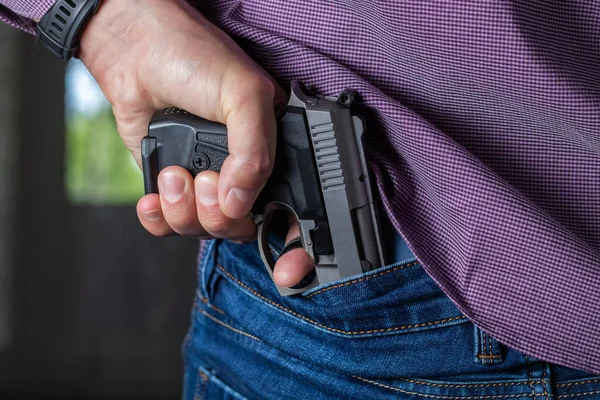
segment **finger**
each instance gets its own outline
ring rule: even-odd
[[[118,131],[125,145],[131,153],[140,169],[141,167],[141,139],[148,133],[148,125],[156,109],[149,101],[141,101],[146,95],[140,93],[139,89],[133,89],[128,85],[119,85],[123,87],[115,94],[110,99]]]
[[[196,236],[204,236],[206,233],[199,221],[196,210],[196,204],[194,190],[194,182],[191,174],[181,167],[172,166],[166,168],[161,171],[158,177],[158,184],[160,196],[161,209],[165,219],[169,226],[177,233],[181,235]]]
[[[299,248],[291,250],[280,257],[275,264],[273,275],[275,283],[280,286],[285,287],[290,287],[296,285],[301,282],[303,278],[311,272],[314,268],[313,262],[304,249]],[[299,224],[296,222],[290,226],[286,239],[286,243],[289,243],[290,241],[300,237]]]
[[[195,180],[195,189],[197,204],[197,213],[200,223],[208,233],[215,237],[227,239],[240,242],[245,242],[254,239],[256,234],[256,226],[250,217],[245,214],[242,218],[235,220],[224,215],[220,208],[218,201],[218,186],[219,174],[211,171],[205,171],[197,176]]]
[[[219,184],[219,202],[224,215],[237,220],[249,212],[260,191],[271,173],[275,155],[276,133],[276,124],[273,106],[274,96],[274,88],[271,80],[254,78],[254,83],[247,83],[244,92],[228,95],[224,105],[228,135],[229,155],[222,166]]]
[[[157,194],[148,194],[139,200],[136,208],[138,217],[143,227],[150,233],[155,236],[167,236],[173,234],[174,232],[165,219],[162,213],[159,195]]]
[[[283,90],[265,75],[260,74],[257,68],[234,68],[221,74],[226,75],[228,79],[222,78],[220,85],[209,84],[202,79],[191,79],[186,92],[176,99],[167,99],[170,103],[208,119],[227,124],[229,155],[222,166],[218,190],[221,211],[230,219],[240,219],[248,213],[271,172],[275,154],[276,134],[275,105],[281,103]],[[206,105],[200,100],[204,97],[220,100],[217,104]]]

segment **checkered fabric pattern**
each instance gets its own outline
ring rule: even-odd
[[[41,19],[54,4],[57,0],[0,0],[0,21],[4,22],[33,34],[35,27],[35,20]]]
[[[369,125],[366,140],[371,163],[387,214],[427,271],[467,317],[502,343],[544,360],[600,374],[600,3],[584,0],[488,0],[484,1],[408,0],[214,0],[197,2],[201,11],[237,41],[258,62],[283,84],[299,78],[313,91],[332,96],[349,87],[357,91]]]

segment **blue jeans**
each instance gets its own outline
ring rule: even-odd
[[[183,347],[185,363],[184,399],[456,399],[600,399],[600,378],[583,372],[550,364],[534,359],[501,344],[469,322],[423,270],[402,241],[398,239],[393,257],[398,262],[375,271],[316,288],[302,296],[280,297],[260,260],[256,244],[240,245],[225,241],[211,241],[201,256],[198,273],[199,285],[192,314],[192,323]]]

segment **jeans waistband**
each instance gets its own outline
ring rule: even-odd
[[[445,347],[452,343],[443,353],[450,359],[467,359],[463,366],[467,372],[473,365],[473,327],[450,300],[415,261],[400,262],[357,276],[316,288],[302,295],[283,297],[279,295],[260,258],[256,243],[241,245],[226,241],[217,240],[211,242],[201,263],[199,299],[203,312],[244,333],[279,348],[289,348],[287,341],[294,336],[293,354],[301,358],[310,357],[303,349],[322,348],[329,354],[324,361],[333,371],[337,368],[333,353],[343,353],[351,368],[370,365],[369,356],[377,354],[389,354],[389,359],[395,363],[407,363],[414,374],[426,373],[431,368],[421,361],[429,355],[432,347]],[[437,372],[444,374],[456,372],[456,364],[441,362]],[[393,373],[390,369],[373,360],[374,371],[383,376]],[[503,365],[521,362],[514,356],[507,356]]]
[[[278,293],[260,258],[256,243],[241,245],[225,241],[212,242],[210,258],[205,271],[200,271],[205,281],[205,286],[220,278],[228,281],[230,290],[238,290],[266,305],[278,308],[282,311],[291,310],[308,318],[299,320],[335,335],[366,336],[381,335],[430,329],[437,326],[465,322],[465,318],[412,257],[366,273],[317,287],[301,295],[282,297]],[[398,258],[406,257],[406,245],[398,235],[394,240],[398,245]],[[205,296],[210,296],[211,287],[207,287]]]

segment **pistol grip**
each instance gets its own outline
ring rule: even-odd
[[[206,170],[219,172],[228,154],[227,131],[225,125],[204,119],[177,108],[171,108],[155,113],[149,125],[148,136],[142,139],[142,162],[146,194],[153,193],[158,193],[157,179],[160,171],[169,166],[179,166],[189,171],[194,177],[199,173]]]

